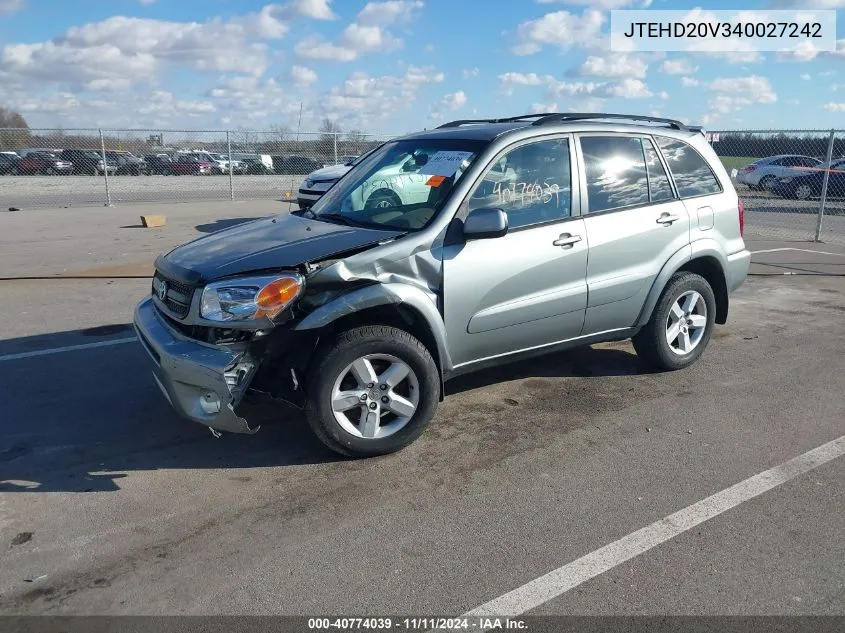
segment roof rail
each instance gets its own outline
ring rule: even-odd
[[[609,113],[551,113],[543,115],[532,123],[535,126],[562,122],[595,119],[622,119],[634,121],[641,121],[666,124],[670,127],[677,130],[686,131],[690,129],[680,121],[666,118],[657,117],[642,115],[633,115]]]
[[[491,119],[476,119],[456,120],[439,125],[436,129],[452,128],[470,124],[497,123],[517,122],[522,120],[534,118],[544,117],[546,113],[541,113],[537,114],[529,114],[510,117]]]
[[[611,113],[582,113],[572,112],[570,113],[546,113],[528,114],[504,118],[488,119],[476,119],[456,120],[440,125],[436,129],[459,127],[463,125],[490,123],[502,123],[517,122],[530,119],[535,119],[531,124],[536,126],[554,123],[560,123],[569,121],[588,120],[592,119],[599,120],[603,119],[640,121],[665,124],[676,130],[701,132],[703,128],[688,126],[680,121],[672,119],[642,115],[634,115]]]

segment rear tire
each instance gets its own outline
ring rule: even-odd
[[[762,178],[759,183],[759,189],[763,191],[769,191],[776,181],[775,177],[771,175],[767,175]]]
[[[314,433],[328,448],[342,455],[364,457],[387,454],[400,450],[418,438],[433,418],[439,399],[440,381],[437,367],[427,348],[408,332],[394,327],[373,325],[355,328],[339,334],[323,357],[309,372],[307,379],[308,390],[307,419]]]
[[[671,277],[659,299],[648,322],[632,340],[636,352],[643,361],[658,369],[669,371],[682,369],[694,363],[703,353],[711,336],[715,321],[716,305],[714,293],[709,283],[698,274],[681,271]]]

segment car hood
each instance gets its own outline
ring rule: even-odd
[[[296,215],[285,214],[240,224],[197,239],[174,249],[156,260],[156,268],[166,276],[191,285],[195,285],[238,274],[295,267],[306,262],[316,262],[344,252],[374,245],[382,241],[403,235],[400,231],[353,227],[310,219]]]
[[[305,179],[319,182],[330,181],[334,181],[339,179],[349,171],[351,170],[351,167],[346,165],[334,165],[316,170],[308,175]]]

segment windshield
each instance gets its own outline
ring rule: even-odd
[[[485,142],[460,139],[413,139],[386,143],[358,163],[326,194],[310,210],[319,219],[322,215],[328,220],[343,218],[353,224],[390,228],[415,230],[423,228],[442,207],[454,186],[485,146]]]

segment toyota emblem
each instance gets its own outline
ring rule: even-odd
[[[168,290],[166,281],[160,280],[157,285],[157,295],[160,300],[165,301],[167,297],[167,292]]]

